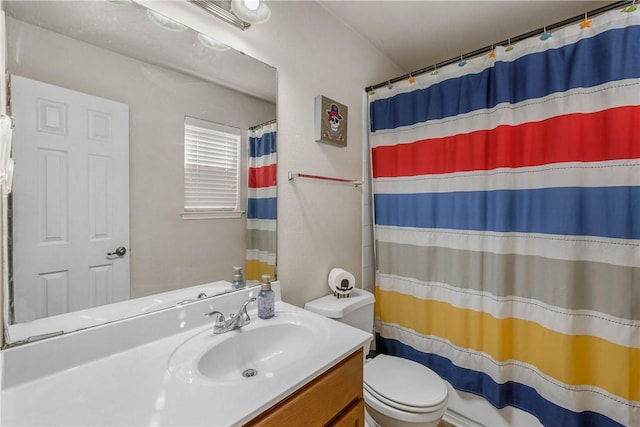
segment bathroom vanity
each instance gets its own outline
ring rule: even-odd
[[[327,372],[300,389],[289,397],[250,421],[246,426],[278,426],[301,425],[309,426],[318,425],[345,426],[364,426],[364,406],[362,380],[362,373],[363,353],[361,348],[341,361]]]
[[[203,300],[13,348],[3,351],[2,425],[121,425],[214,425],[218,426],[261,425],[291,425],[291,420],[306,425],[362,425],[363,411],[362,393],[363,345],[371,338],[369,334],[280,301],[279,285],[275,282],[276,301],[276,317],[265,320],[259,319],[250,304],[251,323],[237,330],[213,335],[213,318],[203,316],[214,309],[226,314],[236,312],[241,305],[256,294],[259,288],[252,288]]]

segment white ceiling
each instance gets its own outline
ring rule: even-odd
[[[599,1],[454,1],[399,0],[376,1],[366,0],[317,0],[323,7],[369,41],[406,73],[412,72],[530,31],[582,14],[611,2]]]

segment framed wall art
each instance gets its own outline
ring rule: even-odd
[[[315,138],[316,142],[321,142],[343,147],[347,147],[348,110],[348,107],[336,101],[320,95],[315,97]]]

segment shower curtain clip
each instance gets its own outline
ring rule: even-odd
[[[387,86],[389,90],[393,89],[394,85],[392,84],[390,80],[388,82],[388,86]]]
[[[633,0],[633,3],[630,5],[621,10],[621,12],[628,13],[629,13],[633,12],[637,10],[636,1],[637,0]]]
[[[547,40],[552,37],[552,34],[548,32],[547,33],[546,27],[547,26],[543,27],[543,33],[540,38],[540,40]]]
[[[459,67],[464,67],[467,63],[465,59],[464,61],[462,54],[460,57],[460,62],[458,64]]]
[[[512,47],[510,39],[509,37],[507,47],[505,48],[505,52],[509,52],[513,50],[513,45]]]
[[[408,80],[409,84],[414,84],[416,80],[415,79],[412,75],[413,74],[409,73],[409,76]]]
[[[590,28],[593,21],[592,19],[588,19],[588,15],[586,11],[584,15],[584,19],[580,24],[580,29]]]
[[[434,69],[430,74],[433,76],[437,76],[435,75],[439,74],[439,71],[437,69],[437,64],[434,64]]]

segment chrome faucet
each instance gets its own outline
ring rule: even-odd
[[[189,299],[183,300],[175,304],[178,305],[182,305],[202,299],[207,297],[206,293],[202,292],[198,294],[197,299]]]
[[[240,328],[250,323],[250,318],[247,311],[247,305],[257,299],[253,297],[243,303],[237,314],[231,314],[227,320],[224,315],[224,314],[217,310],[204,314],[207,316],[217,315],[213,330],[213,334],[220,334]]]

